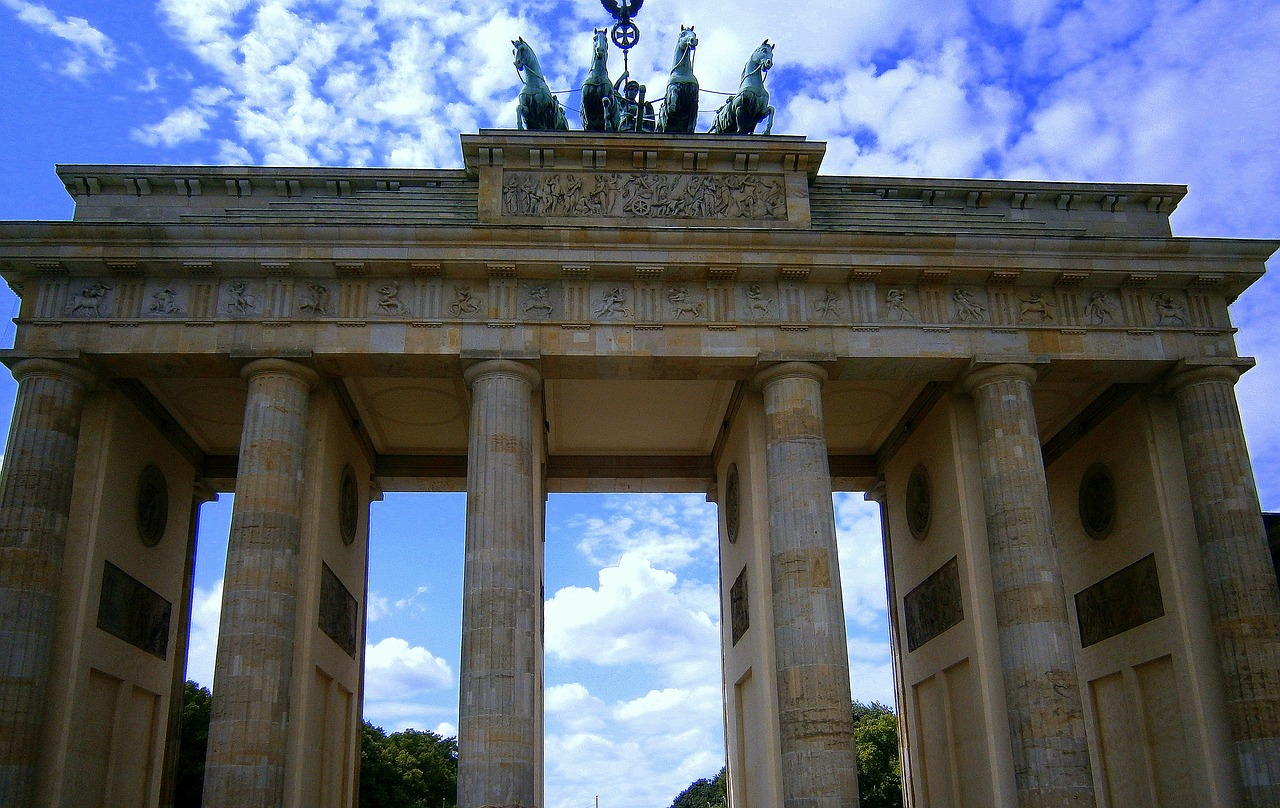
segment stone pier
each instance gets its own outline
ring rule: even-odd
[[[241,373],[248,385],[227,561],[215,675],[216,694],[210,727],[204,798],[206,808],[282,807],[299,580],[300,526],[304,460],[310,391],[320,380],[313,370],[292,362],[265,358],[247,364]]]
[[[541,745],[539,711],[542,682],[538,630],[541,601],[535,518],[541,519],[541,501],[535,501],[535,427],[531,396],[541,379],[531,367],[507,360],[487,360],[469,368],[464,375],[472,393],[467,484],[467,517],[460,686],[458,808],[536,808],[541,805],[536,768]]]
[[[1211,616],[1216,636],[1230,723],[1247,804],[1253,808],[1280,805],[1280,601],[1234,391],[1240,372],[1226,365],[1184,368],[1169,380],[1177,412]]]
[[[827,374],[819,366],[791,361],[765,369],[755,377],[755,384],[763,391],[766,420],[766,458],[774,624],[784,806],[788,808],[842,808],[859,804],[847,647],[826,441],[824,437],[821,393]]]
[[[972,397],[976,408],[978,449],[994,597],[1018,802],[1020,808],[1093,808],[1095,800],[1072,637],[1061,573],[1054,545],[1047,485],[1031,392],[1037,373],[1030,365],[1006,364],[978,369],[964,378],[963,385]]]
[[[19,385],[0,485],[0,677],[5,689],[0,704],[0,805],[22,808],[30,804],[35,763],[43,718],[43,703],[54,636],[56,602],[65,547],[82,407],[95,378],[82,368],[56,361],[32,359],[19,362],[12,370]]]

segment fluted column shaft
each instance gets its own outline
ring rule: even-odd
[[[1061,572],[1054,543],[1047,485],[1031,391],[1037,373],[1026,365],[1001,365],[973,371],[963,382],[976,407],[979,457],[996,613],[1018,798],[1021,808],[1063,808],[1095,805],[1081,697]]]
[[[266,359],[249,363],[241,373],[249,385],[241,443],[223,593],[203,805],[207,808],[269,808],[282,805],[299,576],[300,524],[309,394],[319,377],[310,369],[289,361]]]
[[[1217,366],[1191,369],[1175,374],[1170,383],[1180,427],[1193,513],[1225,689],[1229,719],[1248,806],[1280,806],[1280,597],[1261,518],[1259,502],[1233,387],[1240,375],[1234,368]]]
[[[462,649],[460,678],[458,808],[536,808],[540,802],[535,769],[539,744],[536,689],[541,687],[536,618],[541,605],[536,547],[535,513],[541,514],[540,503],[534,501],[534,421],[531,395],[539,381],[538,373],[525,365],[505,360],[489,360],[471,367],[465,374],[472,396],[469,443]]]
[[[766,454],[774,624],[784,808],[845,808],[859,804],[847,646],[827,449],[823,428],[821,389],[827,375],[819,366],[795,362],[766,368],[754,380],[763,393],[766,422]]]
[[[56,617],[56,602],[68,528],[81,414],[93,377],[89,372],[66,363],[29,358],[13,368],[18,388],[0,484],[0,805],[24,808],[32,803],[35,769]]]

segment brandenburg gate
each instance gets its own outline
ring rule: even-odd
[[[0,804],[7,806],[162,806],[169,799],[191,603],[195,513],[216,492],[234,492],[205,795],[207,808],[355,805],[366,612],[367,505],[384,491],[464,490],[468,493],[459,726],[459,806],[542,806],[543,502],[549,491],[696,491],[719,504],[724,726],[734,808],[845,808],[858,804],[849,675],[831,491],[863,491],[881,503],[892,641],[909,804],[916,806],[1272,806],[1280,804],[1280,604],[1232,386],[1252,362],[1236,354],[1227,305],[1259,277],[1277,242],[1173,237],[1168,218],[1186,192],[1181,186],[822,176],[824,144],[797,137],[488,131],[461,137],[464,170],[69,165],[57,171],[77,204],[71,222],[0,223],[0,272],[22,299],[14,347],[2,355],[19,384],[0,492]]]

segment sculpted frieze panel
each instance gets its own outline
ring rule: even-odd
[[[599,172],[533,172],[509,171],[504,174],[502,192],[502,213],[509,216],[787,220],[786,185],[781,176],[738,174],[678,174]]]

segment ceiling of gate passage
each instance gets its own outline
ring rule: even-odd
[[[546,416],[549,488],[561,491],[707,491],[713,459],[747,382],[736,380],[680,380],[548,378],[540,392]],[[464,482],[470,399],[461,375],[442,378],[352,376],[335,379],[333,389],[364,428],[371,450],[378,456],[383,490],[459,489]],[[831,455],[872,461],[924,393],[924,382],[899,380],[829,381],[823,389],[826,440]],[[143,383],[162,411],[176,422],[204,455],[221,461],[225,470],[237,455],[247,387],[239,378],[190,378],[150,377]],[[1036,392],[1043,437],[1048,438],[1099,391],[1088,385],[1040,385]]]

